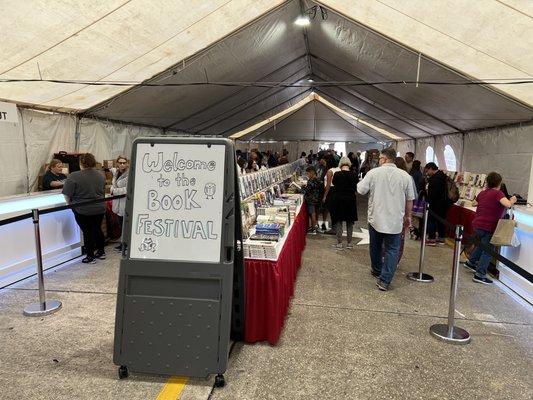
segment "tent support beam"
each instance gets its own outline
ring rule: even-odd
[[[349,109],[353,112],[358,112],[358,111],[354,109],[354,108],[347,104],[342,101],[333,98],[329,95],[325,93],[320,90],[317,90],[323,97],[328,98],[330,102],[331,101],[336,102],[344,106]],[[366,132],[362,130],[357,126],[347,120],[345,120],[349,123],[357,130],[379,142],[383,141],[384,139],[379,139]],[[390,138],[385,139],[390,140]],[[373,118],[370,119],[374,120]]]
[[[207,111],[221,102],[224,102],[228,100],[249,88],[243,88],[238,90],[230,95],[220,100],[215,104],[212,104],[196,112],[169,124],[165,128],[169,128],[196,116],[202,113]],[[203,122],[195,125],[189,129],[194,129],[203,124],[208,123],[218,118],[223,117],[227,113],[237,109],[244,104],[259,97],[264,95],[274,88],[266,88],[262,93],[255,96],[243,102],[238,105],[215,116],[209,120]],[[264,81],[273,75],[277,73],[281,72],[286,68],[292,64],[297,62],[302,59],[306,57],[306,55],[303,55],[289,62],[277,69],[271,73],[260,78],[258,82]],[[300,73],[304,68],[299,68],[298,70],[289,76],[287,76],[281,81],[286,81],[292,78]],[[291,82],[298,82],[299,78],[298,80]]]
[[[397,101],[429,117],[453,129],[457,132],[462,132],[462,130],[435,116],[397,97],[375,86],[371,86],[381,93],[387,96],[392,98]],[[358,80],[364,82],[361,79],[346,71],[315,55],[311,53],[311,57],[312,57],[329,66],[349,76],[354,78],[354,80]],[[384,107],[381,104],[380,107]]]
[[[284,90],[286,90],[286,88],[282,88],[272,93],[265,97],[259,99],[250,104],[250,106],[256,105],[257,104],[264,100],[276,95]],[[223,134],[222,135],[226,132],[230,131],[235,128],[257,117],[258,116],[256,116],[236,125],[229,129],[225,130]],[[246,110],[247,109],[240,109],[227,116],[229,118],[242,112]],[[206,126],[201,130],[204,131],[210,128],[220,122],[216,121],[218,122],[211,123],[211,124]],[[298,95],[294,96],[287,100],[288,101],[289,101],[298,96],[309,91],[311,89],[307,89],[307,90],[300,92]],[[285,102],[278,104],[278,106],[281,104],[285,103],[286,101]],[[272,108],[266,111],[266,112],[270,111]],[[260,115],[264,113],[259,114]]]
[[[406,133],[398,130],[388,124],[385,123],[357,109],[350,105],[350,109],[359,114],[370,120],[376,121],[385,126],[395,131],[397,131],[401,133],[409,138],[413,139],[415,138]],[[344,92],[349,95],[354,96],[350,92],[340,87],[336,87],[340,90]],[[335,98],[335,96],[330,95],[326,93],[322,90],[320,90],[321,93],[326,95],[330,98]],[[335,99],[338,101],[340,100]]]
[[[230,135],[227,134],[240,126],[245,125],[263,115],[286,103],[291,101],[301,96],[305,98],[305,94],[312,92],[310,88],[308,88],[308,89],[288,99],[283,102],[260,113],[228,129],[221,133],[221,135],[225,137]]]
[[[347,95],[355,97],[364,102],[379,109],[381,111],[411,126],[424,132],[428,135],[434,135],[428,131],[426,127],[422,127],[418,124],[382,106],[376,102],[374,102],[361,95],[355,91],[351,91],[354,89],[338,86],[336,88],[346,93]],[[331,78],[328,75],[321,73],[315,75],[326,81]],[[358,110],[358,112],[375,120],[377,119],[370,116]],[[403,131],[399,131],[410,138],[415,138]],[[356,110],[353,106],[352,109]]]
[[[272,127],[276,128],[275,127],[280,124],[286,119],[298,111],[298,109],[290,113],[286,115],[285,115],[278,120],[272,122],[272,126],[267,126],[270,124],[265,125],[266,129],[262,129],[264,128],[262,127],[258,129],[259,132],[254,135],[249,139],[250,141],[255,140],[256,137],[258,137]],[[242,137],[245,137],[249,135],[246,135]]]

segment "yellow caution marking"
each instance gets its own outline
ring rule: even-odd
[[[184,377],[178,377],[172,376],[174,377],[169,378],[165,385],[159,394],[156,400],[177,400],[180,396],[188,381],[188,378]]]

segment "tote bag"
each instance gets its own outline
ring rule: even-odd
[[[424,211],[426,204],[425,200],[418,199],[413,202],[412,213],[412,215],[416,217],[423,218],[424,215]]]
[[[499,219],[497,227],[491,239],[490,244],[497,246],[506,246],[519,247],[520,243],[515,233],[516,221],[509,219]]]

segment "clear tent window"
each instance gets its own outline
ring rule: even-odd
[[[453,149],[450,145],[446,145],[444,149],[444,157],[447,171],[457,171],[457,161],[455,153]]]

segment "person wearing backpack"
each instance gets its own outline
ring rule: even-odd
[[[427,200],[430,210],[427,227],[428,239],[425,243],[429,246],[436,246],[437,243],[445,243],[445,225],[434,217],[431,212],[435,213],[439,218],[446,219],[448,208],[453,204],[448,195],[448,190],[447,175],[442,171],[438,167],[434,162],[430,162],[424,167],[428,177]],[[436,236],[438,232],[438,240]]]

